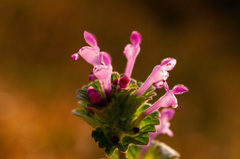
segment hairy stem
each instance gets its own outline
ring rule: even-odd
[[[127,153],[125,152],[121,152],[123,151],[118,150],[118,159],[127,159]]]

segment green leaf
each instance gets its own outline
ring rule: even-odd
[[[90,113],[85,110],[80,109],[76,109],[72,111],[72,114],[77,116],[81,118],[93,127],[96,127],[102,125],[100,122],[101,121],[99,121],[93,117]]]
[[[133,137],[127,136],[123,138],[123,143],[132,143],[138,145],[147,145],[149,141],[149,137],[147,133],[141,133],[138,135]]]

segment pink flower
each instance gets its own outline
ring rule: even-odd
[[[133,31],[130,37],[130,40],[132,44],[127,44],[123,52],[127,59],[127,63],[125,71],[125,75],[129,78],[131,77],[132,71],[137,57],[140,51],[141,36],[137,31]]]
[[[161,110],[161,116],[159,117],[160,123],[159,125],[155,126],[156,130],[156,132],[152,133],[149,134],[149,141],[148,145],[142,147],[140,154],[140,158],[143,157],[147,150],[149,146],[150,146],[153,139],[157,137],[155,136],[162,134],[166,134],[171,137],[175,136],[174,135],[172,131],[169,127],[171,126],[169,125],[171,125],[169,121],[172,119],[175,113],[174,109],[168,108]]]
[[[167,92],[157,101],[150,107],[144,112],[141,114],[138,120],[138,121],[144,118],[148,115],[152,113],[162,107],[166,107],[171,106],[174,108],[177,108],[178,106],[178,102],[176,96],[175,98],[175,94],[181,94],[188,91],[187,87],[186,87],[183,85],[177,85],[171,90],[170,91],[166,82],[164,85]]]
[[[157,85],[157,88],[162,88],[161,84],[160,86],[159,84],[164,81],[169,77],[169,73],[166,71],[169,71],[173,69],[176,64],[176,60],[172,58],[167,58],[163,60],[160,65],[155,66],[152,72],[147,79],[139,89],[137,93],[135,94],[140,96],[144,94],[145,90],[146,91],[154,82],[156,87]]]
[[[72,55],[72,59],[77,60],[79,56],[79,55],[89,63],[93,65],[93,74],[99,79],[99,83],[100,83],[102,91],[105,92],[107,100],[111,100],[111,76],[112,72],[111,57],[105,52],[100,52],[100,50],[97,44],[97,41],[95,37],[90,33],[86,31],[84,31],[84,35],[85,41],[91,46],[85,46],[80,49],[79,52]],[[94,78],[90,73],[89,80],[93,80]]]

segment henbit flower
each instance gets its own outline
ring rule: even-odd
[[[126,76],[122,76],[119,80],[119,88],[122,89],[126,88],[128,85],[130,81],[130,79]]]
[[[139,89],[137,93],[135,94],[140,96],[144,94],[144,93],[153,83],[158,84],[158,82],[164,81],[169,77],[169,73],[166,71],[169,71],[173,69],[176,64],[176,60],[172,58],[165,58],[161,63],[160,65],[155,66],[152,72],[147,79]],[[163,87],[158,87],[161,88]]]
[[[132,44],[127,44],[123,52],[127,59],[127,64],[125,70],[125,74],[129,79],[131,76],[134,65],[135,62],[138,55],[140,51],[141,36],[137,31],[133,31],[130,37],[130,40]]]
[[[174,135],[172,131],[172,130],[169,129],[170,125],[170,122],[169,122],[173,117],[175,113],[175,110],[170,108],[166,108],[161,111],[161,116],[159,117],[160,123],[159,125],[155,126],[156,130],[156,132],[152,133],[149,134],[149,141],[148,145],[142,147],[139,157],[140,158],[142,158],[151,144],[152,140],[155,138],[156,138],[157,135],[162,134],[166,134],[171,137],[175,136]]]
[[[174,94],[181,94],[188,91],[187,87],[183,86],[185,85],[179,85],[181,84],[174,86],[175,87],[171,90],[169,90],[169,88],[166,82],[164,84],[165,89],[167,92],[157,101],[150,107],[145,111],[138,117],[137,122],[139,122],[148,115],[152,113],[162,107],[165,107],[172,106],[172,108],[176,108],[178,107],[178,103],[177,99]]]
[[[77,60],[79,57],[79,55],[89,63],[93,65],[98,65],[100,64],[99,57],[99,52],[100,50],[97,44],[96,38],[90,33],[86,31],[84,31],[84,35],[85,41],[91,46],[85,46],[80,49],[78,53],[73,54],[72,57],[73,60]]]
[[[111,56],[104,52],[100,52],[100,57],[99,57],[101,64],[102,65],[98,65],[94,66],[93,72],[95,76],[99,79],[99,82],[101,86],[103,92],[105,92],[107,100],[107,101],[111,101],[111,76],[113,68],[112,69],[111,60]]]
[[[72,59],[77,60],[79,55],[78,54],[89,63],[93,65],[93,73],[99,80],[99,82],[101,86],[102,91],[105,92],[107,100],[110,101],[111,99],[111,75],[112,71],[111,58],[106,52],[100,52],[100,50],[97,44],[97,41],[95,37],[90,33],[86,31],[84,31],[84,35],[85,41],[91,46],[85,46],[80,49],[79,52],[72,55]],[[92,75],[90,73],[89,80],[93,80],[94,79]]]

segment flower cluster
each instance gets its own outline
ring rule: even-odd
[[[84,37],[89,46],[84,46],[76,53],[72,55],[72,60],[77,60],[80,56],[93,66],[93,70],[89,76],[90,83],[77,91],[78,95],[77,98],[80,99],[79,103],[84,109],[75,109],[72,113],[80,117],[90,124],[96,130],[93,130],[92,135],[96,142],[99,142],[99,148],[105,148],[106,155],[111,156],[117,148],[119,152],[123,152],[127,151],[130,145],[142,145],[141,155],[143,156],[149,146],[157,134],[167,134],[173,137],[173,133],[169,128],[170,124],[169,120],[171,120],[174,114],[174,108],[178,108],[178,101],[174,94],[181,94],[189,90],[183,85],[175,85],[171,91],[166,81],[169,76],[168,71],[172,70],[176,64],[176,60],[172,58],[166,58],[158,65],[153,68],[153,70],[147,79],[143,83],[131,78],[131,76],[136,59],[140,51],[141,37],[137,31],[133,31],[130,37],[130,44],[127,44],[123,52],[127,59],[126,69],[124,74],[120,74],[117,72],[113,72],[113,68],[111,64],[112,60],[109,54],[100,50],[95,36],[85,30]],[[166,89],[166,93],[153,104],[148,103],[156,94],[155,89],[160,89],[162,88]],[[164,108],[170,106],[173,108]],[[158,111],[161,107],[161,113]],[[95,81],[94,77],[98,78]]]

